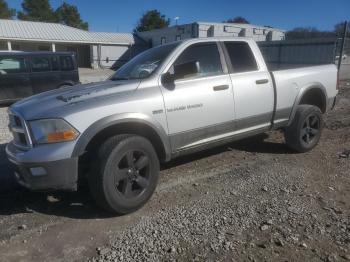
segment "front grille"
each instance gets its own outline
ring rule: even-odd
[[[21,133],[17,134],[19,135],[19,141],[21,145],[27,145],[27,143],[25,135]]]
[[[16,126],[21,127],[22,127],[22,123],[20,118],[18,116],[14,116],[14,121]]]
[[[32,145],[28,130],[25,121],[17,114],[11,111],[9,111],[9,119],[10,125],[9,123],[9,128],[13,135],[14,139],[14,145],[19,148],[23,150],[29,149]]]

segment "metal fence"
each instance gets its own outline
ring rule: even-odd
[[[339,39],[335,38],[324,38],[320,39],[308,39],[288,40],[265,42],[259,42],[258,44],[267,64],[271,70],[275,70],[306,66],[334,63],[336,62],[336,58],[340,43]]]
[[[344,63],[348,63],[349,65],[350,61],[343,61],[347,59],[344,58],[350,57],[350,36],[346,38],[345,41],[343,52],[342,54],[343,56],[342,64]],[[340,48],[341,42],[339,39],[337,46],[337,48],[336,53],[337,59],[340,54],[341,46]]]
[[[288,40],[264,42],[258,42],[259,47],[270,70],[277,70],[301,67],[334,63],[339,67],[339,75],[341,80],[350,80],[350,38],[349,25],[347,31],[347,23],[344,23],[344,31],[340,34],[342,37],[313,38],[292,40]]]
[[[350,80],[350,37],[345,38],[345,42],[342,56],[341,61],[341,65],[339,71],[339,76],[340,80]],[[337,49],[337,55],[336,64],[337,64],[339,60],[338,61],[341,47],[340,49],[340,44],[338,44]]]

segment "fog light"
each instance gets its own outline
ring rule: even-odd
[[[30,171],[33,176],[43,176],[47,175],[46,170],[44,168],[40,167],[33,167],[35,168],[30,168]]]

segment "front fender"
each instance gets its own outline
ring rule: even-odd
[[[156,121],[150,117],[144,114],[140,113],[123,113],[109,116],[101,119],[89,126],[79,137],[72,154],[72,157],[76,157],[80,156],[84,153],[87,146],[93,137],[103,130],[114,125],[124,123],[139,123],[144,124],[148,126],[154,130],[158,135],[162,141],[166,156],[166,161],[170,160],[171,156],[171,149],[169,140],[167,135],[165,131],[161,125]]]

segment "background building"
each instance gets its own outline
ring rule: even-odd
[[[13,20],[0,20],[0,50],[19,51],[74,51],[77,55],[79,67],[90,67],[94,68],[103,67],[109,67],[115,63],[123,64],[136,54],[148,48],[145,42],[138,37],[130,33],[115,33],[93,32],[78,29],[60,24],[54,23],[33,22]]]
[[[195,22],[195,23],[180,25],[166,28],[143,32],[138,32],[137,35],[147,41],[150,45],[155,46],[183,39],[205,37],[219,37],[223,36],[250,37],[257,41],[269,41],[284,40],[286,31],[269,27],[259,26],[248,24],[226,23]]]
[[[6,20],[0,19],[0,50],[19,51],[74,51],[77,55],[78,66],[81,68],[110,68],[114,63],[117,67],[122,65],[136,55],[150,47],[184,39],[202,37],[233,36],[251,37],[257,41],[272,41],[284,39],[284,31],[274,28],[257,26],[248,24],[214,23],[197,22],[193,23],[144,32],[140,32],[136,34],[128,33],[117,33],[91,32],[56,23],[33,22],[13,20]]]

